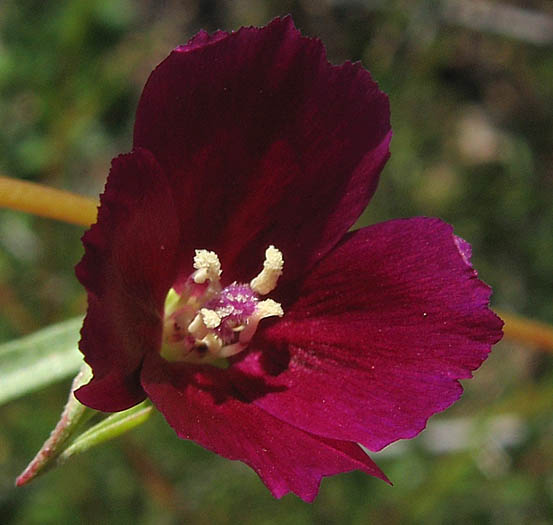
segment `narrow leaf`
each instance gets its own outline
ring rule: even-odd
[[[82,318],[75,318],[46,328],[28,336],[0,345],[0,404],[2,404],[48,385],[76,374],[83,362],[82,356],[78,350],[79,332],[82,322]]]

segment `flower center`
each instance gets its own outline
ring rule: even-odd
[[[259,299],[275,289],[283,268],[283,260],[282,253],[272,245],[265,251],[265,259],[262,271],[248,284],[234,282],[223,289],[220,283],[221,267],[218,256],[213,252],[205,250],[197,250],[194,259],[194,271],[189,277],[179,294],[172,288],[166,297],[161,355],[169,361],[184,361],[194,363],[212,363],[217,360],[228,358],[246,349],[262,319],[274,316],[283,317],[283,311],[281,305],[271,299]]]

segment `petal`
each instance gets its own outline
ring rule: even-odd
[[[254,405],[242,401],[228,379],[226,371],[209,366],[203,367],[166,362],[158,356],[148,355],[144,363],[142,378],[144,387],[151,399],[180,437],[193,440],[205,447],[229,459],[243,461],[254,469],[275,497],[279,498],[292,491],[307,502],[315,498],[322,477],[358,469],[387,481],[386,477],[358,445],[318,437],[302,431],[271,416]]]
[[[487,356],[491,345],[500,339],[502,323],[488,308],[490,289],[478,279],[468,260],[468,245],[453,235],[450,226],[436,219],[418,218],[386,222],[352,233],[316,267],[300,287],[298,300],[286,309],[283,319],[260,329],[248,356],[230,369],[235,386],[258,406],[284,421],[312,433],[335,439],[356,441],[376,451],[397,439],[413,437],[422,430],[431,415],[446,408],[459,398],[463,390],[457,379],[468,378]],[[264,379],[265,387],[260,386],[259,377]]]
[[[138,371],[145,352],[159,350],[162,328],[161,319],[165,297],[175,277],[175,264],[179,233],[177,218],[167,180],[151,154],[143,149],[114,159],[99,209],[98,220],[82,238],[86,253],[76,269],[77,276],[88,292],[88,310],[81,334],[80,348],[95,374],[91,382],[77,391],[76,396],[84,404],[101,411],[114,411],[126,409],[144,399],[145,395],[140,385]]]
[[[188,251],[183,260],[191,260],[194,248],[213,249],[219,254],[225,272],[223,278],[247,282],[257,273],[266,247],[272,243],[283,252],[287,269],[282,279],[291,281],[338,242],[365,207],[375,189],[379,173],[389,154],[390,129],[388,100],[359,64],[329,65],[321,41],[302,37],[289,17],[275,20],[265,28],[244,28],[234,33],[199,34],[187,45],[176,49],[152,74],[146,85],[138,109],[134,137],[135,145],[151,150],[171,181]],[[180,269],[183,275],[189,274],[189,265]]]

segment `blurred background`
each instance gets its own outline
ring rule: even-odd
[[[549,323],[553,318],[553,3],[549,0],[283,0],[158,0],[85,0],[81,1],[1,0],[0,7],[0,174],[71,190],[94,197],[102,190],[112,157],[131,148],[133,117],[138,98],[150,71],[177,45],[184,43],[199,29],[235,29],[244,25],[263,25],[277,15],[291,13],[302,33],[323,39],[333,64],[349,59],[361,61],[390,96],[394,134],[392,157],[382,175],[380,186],[360,225],[403,216],[436,215],[455,225],[456,233],[471,242],[479,275],[494,288],[493,306]],[[277,502],[250,469],[176,438],[161,416],[155,415],[145,425],[16,491],[13,481],[41,445],[58,418],[69,387],[69,380],[0,406],[0,524],[128,523],[145,524],[199,523],[312,524],[421,523],[553,523],[553,354],[504,340],[466,386],[462,402],[430,420],[429,428],[413,441],[396,444],[373,456],[394,483],[392,487],[357,472],[323,480],[318,500],[309,506],[291,494]],[[85,297],[72,272],[82,253],[80,228],[10,211],[0,210],[0,341],[7,341],[86,311]]]

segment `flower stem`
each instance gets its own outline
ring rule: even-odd
[[[89,226],[95,222],[97,213],[97,202],[93,199],[65,191],[47,187],[42,185],[11,178],[0,176],[0,207],[22,211],[78,225]]]
[[[505,321],[504,330],[505,337],[511,340],[519,342],[523,344],[549,352],[553,352],[553,327],[547,324],[531,320],[511,313],[499,312],[500,317]]]

